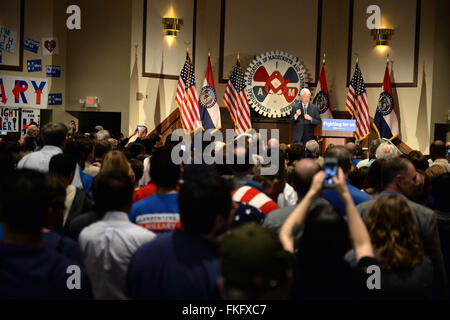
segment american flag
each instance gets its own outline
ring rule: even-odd
[[[194,70],[188,51],[186,54],[186,59],[179,78],[176,97],[175,100],[179,108],[183,128],[190,133],[202,127],[200,119],[198,97],[195,80]]]
[[[362,74],[359,67],[359,63],[357,62],[353,76],[350,82],[349,89],[347,97],[346,108],[351,114],[352,118],[356,120],[356,138],[361,141],[369,135],[370,127],[368,101],[366,89]]]
[[[237,134],[244,133],[252,128],[249,107],[247,99],[245,92],[245,82],[243,72],[241,68],[239,59],[238,57],[236,64],[232,73],[229,79],[227,87],[224,95],[223,100],[229,111],[234,122],[235,126],[235,130]]]

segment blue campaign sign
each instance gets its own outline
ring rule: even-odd
[[[60,66],[52,65],[47,65],[46,68],[46,76],[49,77],[57,77],[59,78],[61,74],[61,68]]]
[[[322,119],[322,130],[325,131],[356,131],[356,120],[340,119]]]
[[[40,44],[39,41],[34,40],[27,38],[25,39],[24,40],[24,49],[30,51],[34,53],[38,53],[39,45]]]
[[[54,94],[49,94],[48,97],[48,105],[62,105],[62,94],[60,93],[56,93]]]
[[[27,60],[27,68],[28,72],[38,72],[42,71],[42,63],[40,59],[36,60]]]

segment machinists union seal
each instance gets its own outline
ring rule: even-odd
[[[293,106],[300,103],[300,90],[306,86],[307,76],[305,69],[298,58],[292,56],[286,53],[277,51],[272,51],[260,55],[253,60],[247,69],[245,78],[247,99],[251,107],[263,116],[274,118],[283,117],[289,115]]]

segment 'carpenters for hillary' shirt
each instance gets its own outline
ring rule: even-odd
[[[149,230],[154,232],[158,235],[181,227],[178,202],[178,193],[170,193],[168,194],[155,194],[139,201],[133,204],[129,217],[131,221]]]

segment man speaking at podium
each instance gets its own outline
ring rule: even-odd
[[[293,107],[291,114],[290,121],[293,126],[292,142],[299,141],[303,142],[305,145],[307,141],[314,139],[314,130],[315,126],[319,124],[321,120],[319,110],[315,104],[310,103],[311,93],[307,88],[303,88],[300,93],[301,104]]]

